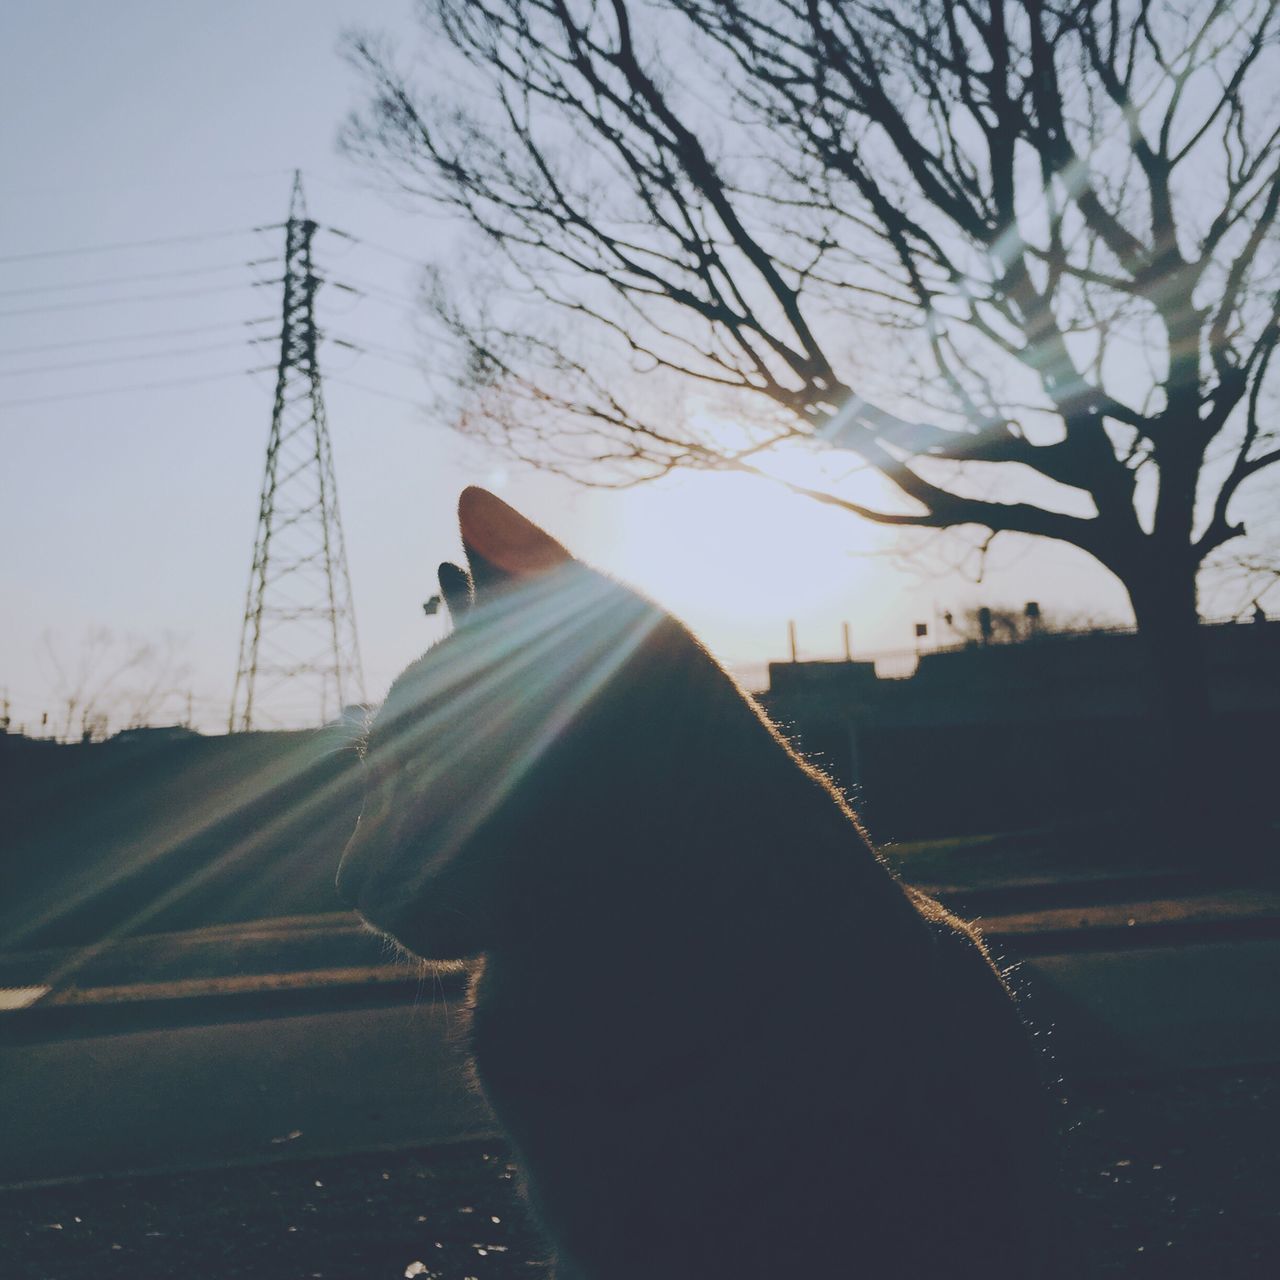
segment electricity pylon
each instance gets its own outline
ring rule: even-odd
[[[307,217],[300,173],[295,173],[286,235],[280,356],[254,549],[228,731],[315,725],[337,717],[347,703],[364,700],[363,680],[332,457],[317,359],[318,334],[313,304],[320,281],[313,268],[311,244],[318,225]]]

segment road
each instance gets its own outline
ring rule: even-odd
[[[286,991],[251,1008],[230,999],[214,1019],[207,1004],[176,1002],[159,1023],[144,1011],[87,1028],[71,1021],[16,1035],[0,1033],[0,1186],[135,1171],[192,1168],[446,1142],[491,1131],[492,1122],[465,1080],[464,1056],[458,1040],[457,997],[369,988],[344,994],[345,1006],[319,1008]],[[1027,961],[1018,981],[1026,990],[1026,1011],[1066,1076],[1144,1074],[1201,1067],[1280,1061],[1280,938],[1248,939],[1039,956]]]
[[[439,1143],[492,1132],[492,1121],[467,1082],[453,1004],[411,1000],[394,1005],[135,1030],[4,1044],[0,1051],[0,1186],[137,1170],[183,1169]]]

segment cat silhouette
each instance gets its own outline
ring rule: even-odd
[[[423,958],[479,958],[471,989],[469,1039],[477,1077],[515,1152],[527,1197],[553,1248],[558,1280],[754,1280],[766,1277],[1035,1277],[1049,1274],[1047,1147],[1035,1058],[1008,991],[974,930],[889,874],[830,781],[794,753],[771,724],[682,625],[645,599],[575,560],[560,544],[490,493],[469,487],[458,505],[467,568],[442,564],[438,578],[456,627],[397,679],[367,732],[367,799],[339,870],[339,890],[371,923]]]

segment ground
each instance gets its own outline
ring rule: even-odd
[[[5,1275],[16,1280],[59,1280],[199,1276],[273,1279],[396,1280],[403,1276],[435,1280],[504,1280],[541,1275],[545,1251],[524,1216],[506,1153],[498,1143],[474,1143],[429,1151],[281,1163],[256,1168],[97,1182],[0,1194],[0,1237],[6,1241]],[[1081,1276],[1251,1280],[1280,1275],[1280,1071],[1273,1068],[1074,1089],[1061,1103],[1070,1232],[1079,1245]]]

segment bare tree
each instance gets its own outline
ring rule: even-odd
[[[1268,508],[1249,520],[1249,537],[1226,545],[1206,569],[1212,573],[1211,598],[1213,607],[1226,616],[1248,617],[1255,621],[1265,620],[1267,613],[1280,613],[1280,505],[1273,500]]]
[[[119,727],[135,727],[149,723],[179,696],[190,668],[178,661],[176,640],[167,634],[161,642],[149,642],[133,637],[117,637],[108,627],[87,630],[72,655],[49,632],[44,635],[44,648],[53,672],[53,691],[59,710],[54,734],[64,741],[104,739],[113,724]]]
[[[623,0],[426,0],[421,9],[434,38],[431,87],[459,67],[447,89],[429,93],[389,46],[359,35],[349,43],[371,95],[345,131],[346,145],[409,193],[454,208],[481,234],[465,290],[434,289],[433,303],[459,347],[458,424],[494,435],[518,455],[592,483],[630,484],[683,466],[761,472],[801,449],[854,457],[882,486],[876,502],[839,484],[790,484],[859,518],[904,528],[971,529],[1060,540],[1085,551],[1122,581],[1150,650],[1154,692],[1174,753],[1188,759],[1206,730],[1207,697],[1198,630],[1198,580],[1206,558],[1245,534],[1244,513],[1264,471],[1280,460],[1270,374],[1280,326],[1276,217],[1280,202],[1280,117],[1275,0],[1117,0],[1051,5],[1039,0],[675,0],[643,6]],[[702,396],[732,428],[690,413]]]
[[[1236,616],[1249,612],[1254,621],[1266,621],[1269,607],[1274,613],[1275,605],[1280,603],[1280,556],[1273,551],[1269,554],[1264,552],[1256,555],[1244,554],[1233,558],[1221,568],[1228,585],[1234,588]]]

